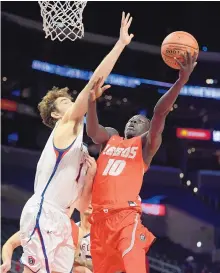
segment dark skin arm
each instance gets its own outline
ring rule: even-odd
[[[166,118],[177,98],[183,86],[188,82],[189,78],[195,67],[197,65],[196,60],[196,54],[192,58],[191,53],[187,52],[186,56],[183,56],[183,63],[176,59],[176,60],[180,67],[179,78],[174,84],[168,91],[168,92],[163,95],[157,103],[154,109],[154,113],[150,125],[149,131],[142,135],[143,155],[145,163],[149,166],[151,162],[153,157],[156,153],[160,146],[162,142],[162,134],[164,129],[165,123]]]
[[[99,124],[98,115],[97,117],[96,103],[95,92],[93,89],[91,92],[90,90],[88,105],[88,110],[86,120],[86,131],[88,136],[92,139],[95,144],[102,144],[102,146],[106,146],[105,145],[111,137],[113,135],[118,135],[118,131],[113,128],[109,127],[103,127],[103,126]],[[97,88],[102,88],[99,86],[97,86]]]

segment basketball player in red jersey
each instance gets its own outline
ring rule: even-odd
[[[120,270],[127,273],[146,273],[146,268],[145,253],[153,242],[155,238],[140,222],[141,207],[141,201],[139,194],[142,184],[144,174],[150,166],[153,157],[161,145],[166,116],[168,115],[179,94],[181,89],[187,82],[196,64],[196,56],[192,56],[187,52],[186,56],[183,56],[183,62],[177,61],[180,67],[179,78],[166,94],[163,95],[155,106],[152,121],[141,115],[133,116],[128,122],[125,127],[125,138],[119,136],[116,130],[112,128],[105,128],[99,125],[96,110],[96,103],[94,91],[90,93],[87,117],[87,135],[92,138],[94,143],[103,145],[103,149],[97,161],[97,171],[94,179],[92,195],[92,201],[93,213],[91,217],[91,251],[93,262],[94,273],[113,273]]]

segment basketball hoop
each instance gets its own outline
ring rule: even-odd
[[[50,36],[52,40],[58,39],[60,41],[64,41],[65,39],[69,39],[73,41],[78,38],[81,39],[84,35],[84,28],[82,18],[83,11],[88,1],[38,1],[41,9],[41,15],[43,19],[43,29],[46,34],[45,38]]]

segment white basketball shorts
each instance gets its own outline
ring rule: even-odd
[[[73,245],[72,230],[70,220],[66,214],[56,208],[52,205],[45,202],[41,205],[41,201],[37,202],[30,202],[28,201],[23,210],[20,221],[21,244],[23,248],[23,254],[21,258],[21,263],[28,267],[33,272],[46,273],[50,273],[53,271],[65,273],[70,273],[72,269],[74,261],[74,253],[75,249]]]

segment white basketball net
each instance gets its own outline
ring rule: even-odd
[[[46,34],[45,38],[50,36],[52,40],[59,39],[61,42],[67,38],[73,41],[78,38],[82,38],[84,35],[84,27],[82,22],[83,16],[82,18],[83,11],[88,1],[38,1],[41,9],[41,15],[43,19],[43,29]]]

